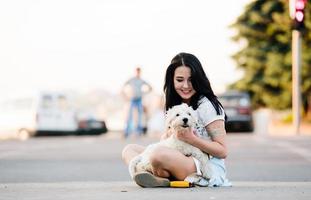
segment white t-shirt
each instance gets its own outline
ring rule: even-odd
[[[198,116],[198,125],[196,128],[196,132],[198,136],[209,139],[211,138],[211,135],[207,133],[205,126],[216,120],[225,120],[225,116],[224,111],[221,107],[222,112],[218,115],[214,107],[210,101],[207,97],[204,97],[199,100],[198,105],[199,105],[196,111]]]
[[[197,135],[205,139],[211,140],[211,134],[207,133],[205,126],[206,126],[216,120],[225,120],[225,116],[224,111],[221,107],[221,112],[218,116],[216,110],[208,98],[204,97],[200,99],[198,103],[199,105],[196,111],[198,115],[198,125],[196,128]],[[210,160],[211,166],[213,173],[213,174],[210,180],[204,179],[201,175],[200,177],[200,173],[197,173],[197,180],[194,179],[194,180],[190,182],[194,182],[196,185],[203,186],[207,186],[211,187],[216,186],[232,186],[232,185],[228,180],[226,177],[226,169],[224,161],[224,159],[220,159],[213,156]],[[199,170],[200,169],[200,165],[195,164]]]

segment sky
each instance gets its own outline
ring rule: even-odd
[[[235,63],[230,56],[240,48],[238,44],[231,41],[230,37],[234,34],[234,30],[228,27],[242,12],[245,5],[251,0],[218,1],[202,0],[43,0],[0,0],[0,98],[4,98],[7,94],[26,90],[49,89],[71,89],[85,91],[96,89],[104,89],[116,94],[120,92],[122,85],[130,76],[134,75],[134,69],[139,65],[142,69],[142,77],[153,86],[155,92],[161,94],[163,85],[165,71],[172,58],[180,52],[192,53],[199,58],[210,80],[215,92],[222,92],[227,85],[237,80],[243,72],[237,70]]]

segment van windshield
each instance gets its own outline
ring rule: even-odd
[[[43,95],[42,98],[41,107],[44,108],[52,108],[53,106],[53,101],[52,96],[48,95]]]
[[[66,97],[62,95],[59,95],[57,100],[58,108],[62,110],[67,110],[69,109],[69,105],[68,101]]]

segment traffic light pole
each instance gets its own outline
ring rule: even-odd
[[[294,130],[296,134],[296,135],[300,134],[300,117],[301,111],[300,113],[301,103],[301,92],[300,85],[301,81],[300,78],[301,58],[301,35],[300,31],[296,30],[293,30],[292,33],[292,108],[293,120]]]

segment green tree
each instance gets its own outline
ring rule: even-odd
[[[236,34],[232,39],[243,46],[241,50],[237,52],[232,56],[238,67],[245,73],[241,79],[229,86],[232,89],[246,91],[251,95],[253,106],[257,107],[267,107],[277,109],[282,109],[291,108],[292,78],[291,49],[292,27],[292,21],[289,15],[288,0],[259,0],[250,2],[245,8],[245,11],[238,17],[236,21],[231,27],[236,30]],[[306,8],[305,15],[305,29],[302,40],[302,63],[301,75],[302,83],[301,87],[303,104],[310,109],[311,85],[311,31],[311,6],[310,1]]]

